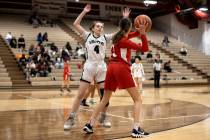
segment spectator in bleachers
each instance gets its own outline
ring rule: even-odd
[[[74,53],[74,58],[77,59],[81,57],[85,57],[85,50],[83,49],[85,49],[80,42],[77,42],[77,46]]]
[[[44,61],[41,61],[38,65],[37,67],[38,71],[40,77],[47,77],[49,72],[48,71],[48,67]]]
[[[25,40],[22,34],[21,35],[18,39],[18,48],[23,51],[25,50]]]
[[[35,77],[36,75],[36,65],[32,59],[29,63],[28,62],[26,68],[27,68],[30,75],[30,76]]]
[[[187,52],[188,52],[185,46],[183,46],[180,50],[180,54],[183,56],[187,56]]]
[[[45,27],[47,27],[47,23],[48,25],[47,21],[48,22],[46,18],[44,16],[41,20],[41,25]]]
[[[146,59],[147,57],[147,61],[151,63],[152,61],[153,63],[153,55],[151,49],[147,54]]]
[[[45,47],[41,44],[39,44],[40,52],[42,54],[44,54],[45,50]]]
[[[167,35],[165,35],[162,41],[162,46],[164,47],[168,47],[168,43],[170,42]]]
[[[35,19],[32,19],[32,22],[33,28],[38,28],[40,26],[39,22],[37,18],[33,18]]]
[[[33,53],[35,54],[31,56],[31,59],[35,62],[33,63],[38,64],[39,60],[38,59],[38,53]]]
[[[39,26],[41,23],[41,21],[37,13],[38,12],[32,12],[34,13],[30,16],[29,21],[29,23],[33,25],[36,24],[37,24],[36,27],[40,27]],[[37,23],[34,23],[35,22]]]
[[[155,60],[155,61],[153,65],[154,77],[154,87],[156,88],[160,88],[160,80],[161,66],[161,61],[156,59]]]
[[[42,43],[43,41],[41,31],[37,36],[36,42],[37,40],[38,44]]]
[[[167,72],[172,72],[171,63],[171,61],[169,59],[168,61],[164,63],[164,70]]]
[[[12,48],[17,48],[17,42],[16,37],[13,36],[10,42],[11,49]]]
[[[12,35],[11,32],[8,32],[5,38],[8,44],[10,45],[11,39],[12,39]]]
[[[58,47],[53,43],[51,43],[50,48],[52,51],[57,52],[58,52]]]
[[[64,64],[61,58],[56,58],[55,67],[58,69],[62,69],[64,66]]]
[[[48,53],[48,50],[47,50],[43,53],[43,57],[46,62],[46,63],[50,62],[51,58]]]
[[[29,57],[30,56],[31,56],[35,53],[34,49],[34,45],[32,43],[28,50]]]
[[[26,54],[22,54],[21,58],[19,59],[19,63],[22,68],[25,68],[28,60],[27,59],[25,55]]]
[[[48,42],[48,34],[49,33],[45,32],[42,37],[42,41],[44,42],[44,41]]]

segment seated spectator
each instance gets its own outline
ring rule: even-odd
[[[27,63],[27,59],[25,55],[26,54],[22,54],[21,58],[19,59],[19,63],[21,67],[25,68]]]
[[[183,56],[187,56],[187,50],[184,45],[180,50],[180,54]]]
[[[153,62],[152,58],[153,59],[152,51],[150,50],[147,54],[147,56],[146,57],[148,62]]]
[[[42,37],[42,41],[44,41],[48,42],[48,34],[49,33],[45,32]]]
[[[37,18],[33,18],[35,19],[32,19],[32,22],[33,28],[38,28],[40,26],[39,22]]]
[[[22,34],[21,35],[18,39],[18,48],[23,51],[25,50],[25,40]]]
[[[64,65],[64,64],[61,58],[57,58],[55,63],[55,67],[58,69],[63,69]]]
[[[164,47],[168,47],[168,43],[170,42],[167,35],[165,35],[162,41],[162,46]]]
[[[50,48],[52,51],[57,52],[58,52],[58,47],[53,43],[51,43]]]
[[[12,37],[11,42],[10,40],[10,44],[11,48],[17,48],[17,41],[15,37]]]
[[[41,20],[42,26],[47,27],[47,19],[46,18],[42,18]]]
[[[170,60],[164,63],[164,70],[167,72],[172,72],[172,69],[170,63],[171,65],[171,61]]]
[[[8,44],[10,45],[11,39],[12,39],[12,35],[11,32],[8,32],[5,38]]]
[[[47,77],[49,72],[48,73],[48,68],[45,62],[40,62],[37,67],[38,72],[40,77]]]
[[[34,45],[32,43],[28,50],[29,57],[30,55],[31,57],[34,53]]]
[[[83,57],[84,59],[85,55],[85,51],[84,48],[80,42],[77,42],[77,46],[73,55],[74,58],[77,59],[80,57]]]
[[[38,44],[41,44],[43,41],[41,31],[37,36],[36,42],[37,40]]]
[[[40,52],[42,54],[44,54],[45,50],[45,47],[41,44],[39,44]]]
[[[36,65],[33,60],[28,63],[27,64],[26,68],[28,69],[30,76],[35,77],[36,75]]]

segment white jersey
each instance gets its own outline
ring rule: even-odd
[[[86,42],[85,41],[85,46],[87,55],[87,59],[84,65],[83,72],[80,80],[83,81],[90,83],[95,80],[97,83],[101,83],[104,82],[107,68],[106,69],[106,64],[104,61],[106,50],[106,48],[107,42],[108,44],[112,37],[112,35],[106,34],[99,37],[94,37],[94,35],[92,33],[88,32],[84,32],[83,37],[83,38]]]
[[[87,50],[87,61],[94,62],[99,62],[104,61],[106,51],[106,47],[107,45],[110,41],[112,37],[112,35],[110,34],[101,35],[100,37],[95,37],[92,33],[88,32],[84,32],[83,37],[83,38],[85,41],[85,46]]]
[[[139,78],[143,77],[145,73],[144,72],[143,66],[140,62],[139,64],[133,63],[131,67],[133,74],[134,79],[135,78]]]

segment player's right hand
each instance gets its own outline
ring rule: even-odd
[[[83,11],[87,13],[91,11],[91,6],[92,5],[88,4],[84,7],[84,10]]]

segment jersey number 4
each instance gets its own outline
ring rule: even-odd
[[[95,54],[99,54],[99,45],[96,45],[94,49],[94,51],[97,53]]]

